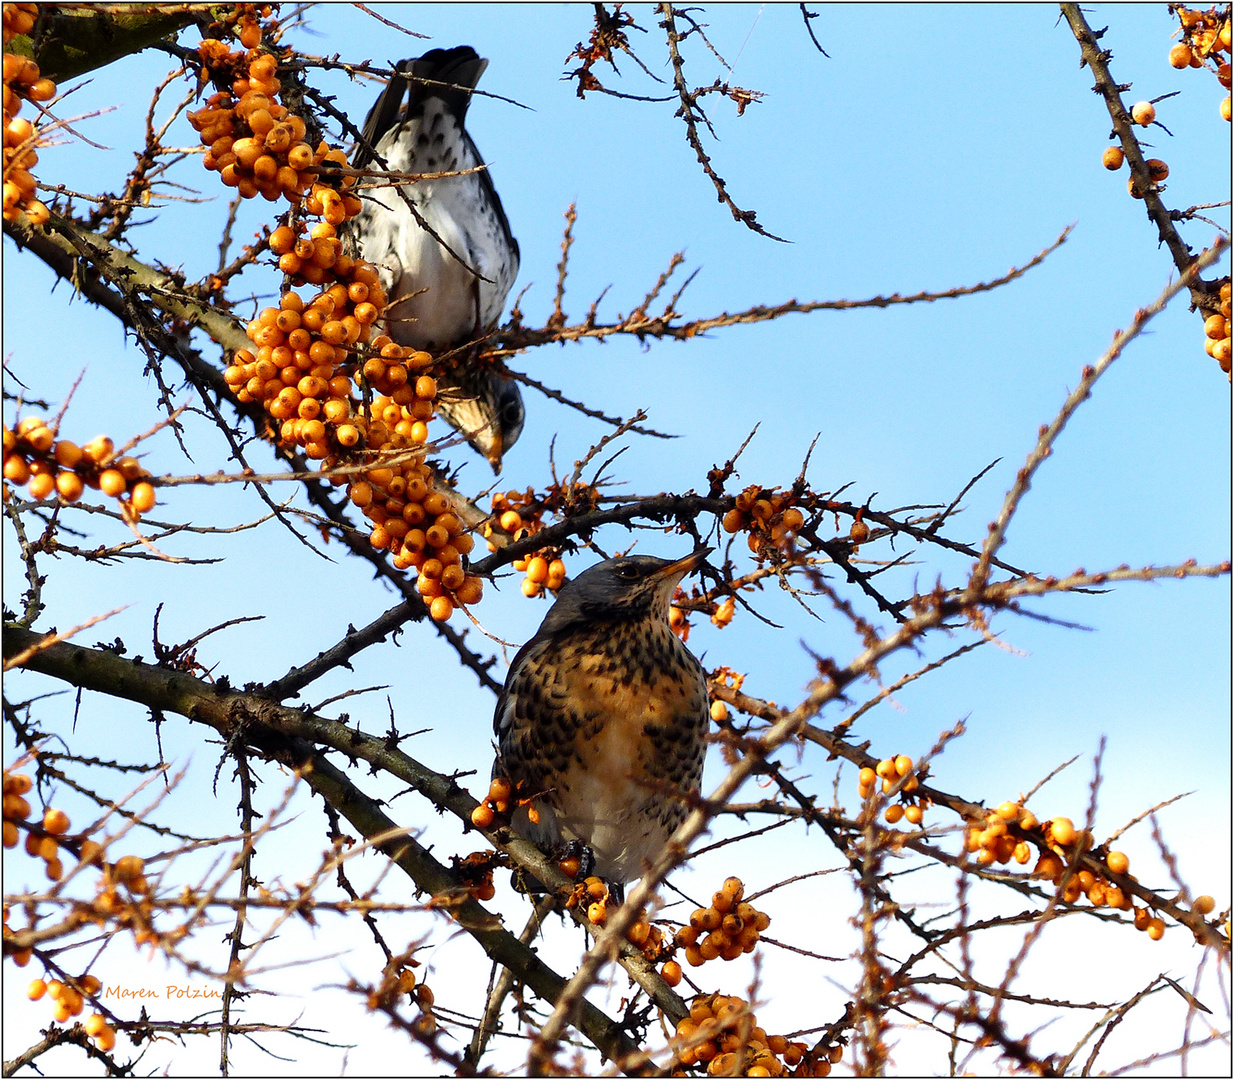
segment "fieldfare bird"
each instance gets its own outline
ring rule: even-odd
[[[360,169],[376,160],[390,172],[431,174],[481,168],[475,173],[369,190],[357,225],[362,255],[377,266],[390,299],[385,315],[385,330],[399,345],[439,352],[476,339],[497,324],[519,268],[519,249],[487,168],[463,124],[473,91],[488,63],[467,45],[448,49],[432,49],[419,58],[401,61],[369,113],[353,162]],[[523,427],[524,409],[518,385],[472,355],[465,358],[438,380],[439,413],[499,472],[503,454],[515,443]]]
[[[520,835],[546,846],[577,839],[594,852],[596,873],[619,886],[642,875],[646,864],[654,861],[688,813],[686,798],[700,789],[709,719],[708,693],[702,666],[670,628],[667,613],[677,582],[701,564],[709,547],[675,561],[638,555],[612,559],[590,567],[563,587],[537,632],[517,653],[496,706],[494,724],[499,750],[493,774],[506,776],[533,800],[539,823],[530,820],[527,805],[516,811],[512,825]]]

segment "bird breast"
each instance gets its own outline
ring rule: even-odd
[[[672,792],[695,792],[701,780],[707,719],[705,682],[699,664],[665,625],[650,628],[643,624],[595,627],[595,634],[571,636],[524,658],[523,669],[507,705],[502,743],[503,762],[512,774],[548,791],[546,800],[554,816],[532,839],[555,839],[559,830],[588,844],[596,854],[598,873],[617,881],[632,880],[661,851],[667,839],[685,817],[686,804]]]

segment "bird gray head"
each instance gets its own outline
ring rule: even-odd
[[[678,583],[685,575],[697,568],[712,548],[703,546],[684,558],[674,561],[646,555],[631,555],[612,559],[593,565],[563,586],[542,625],[540,633],[551,633],[580,622],[590,623],[650,617],[667,618],[671,598]]]
[[[473,448],[489,461],[496,475],[500,473],[503,457],[519,438],[524,426],[525,412],[522,397],[517,383],[501,375],[487,363],[475,361],[457,367],[438,379],[438,414],[462,434]]]

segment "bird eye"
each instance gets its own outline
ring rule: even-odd
[[[613,568],[617,576],[625,580],[632,580],[637,579],[640,575],[639,569],[635,564],[629,563],[622,563]]]

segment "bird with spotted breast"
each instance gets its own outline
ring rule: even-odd
[[[537,632],[517,653],[496,706],[494,725],[499,747],[493,775],[505,776],[534,798],[535,822],[524,804],[512,818],[515,832],[546,847],[577,839],[592,849],[596,873],[619,887],[641,876],[688,814],[687,797],[700,790],[709,718],[708,694],[702,666],[668,625],[669,605],[678,581],[701,564],[710,549],[704,547],[675,562],[642,554],[615,558],[590,567],[563,587]]]
[[[369,113],[352,164],[363,169],[376,162],[390,172],[426,174],[477,169],[471,173],[367,190],[357,227],[362,256],[376,266],[389,297],[383,328],[397,344],[439,353],[478,338],[497,324],[519,269],[519,248],[483,159],[463,125],[473,91],[488,63],[467,45],[448,49],[434,49],[417,58],[401,61]],[[466,355],[438,379],[438,411],[499,473],[503,456],[519,437],[525,417],[519,385],[473,355]]]

